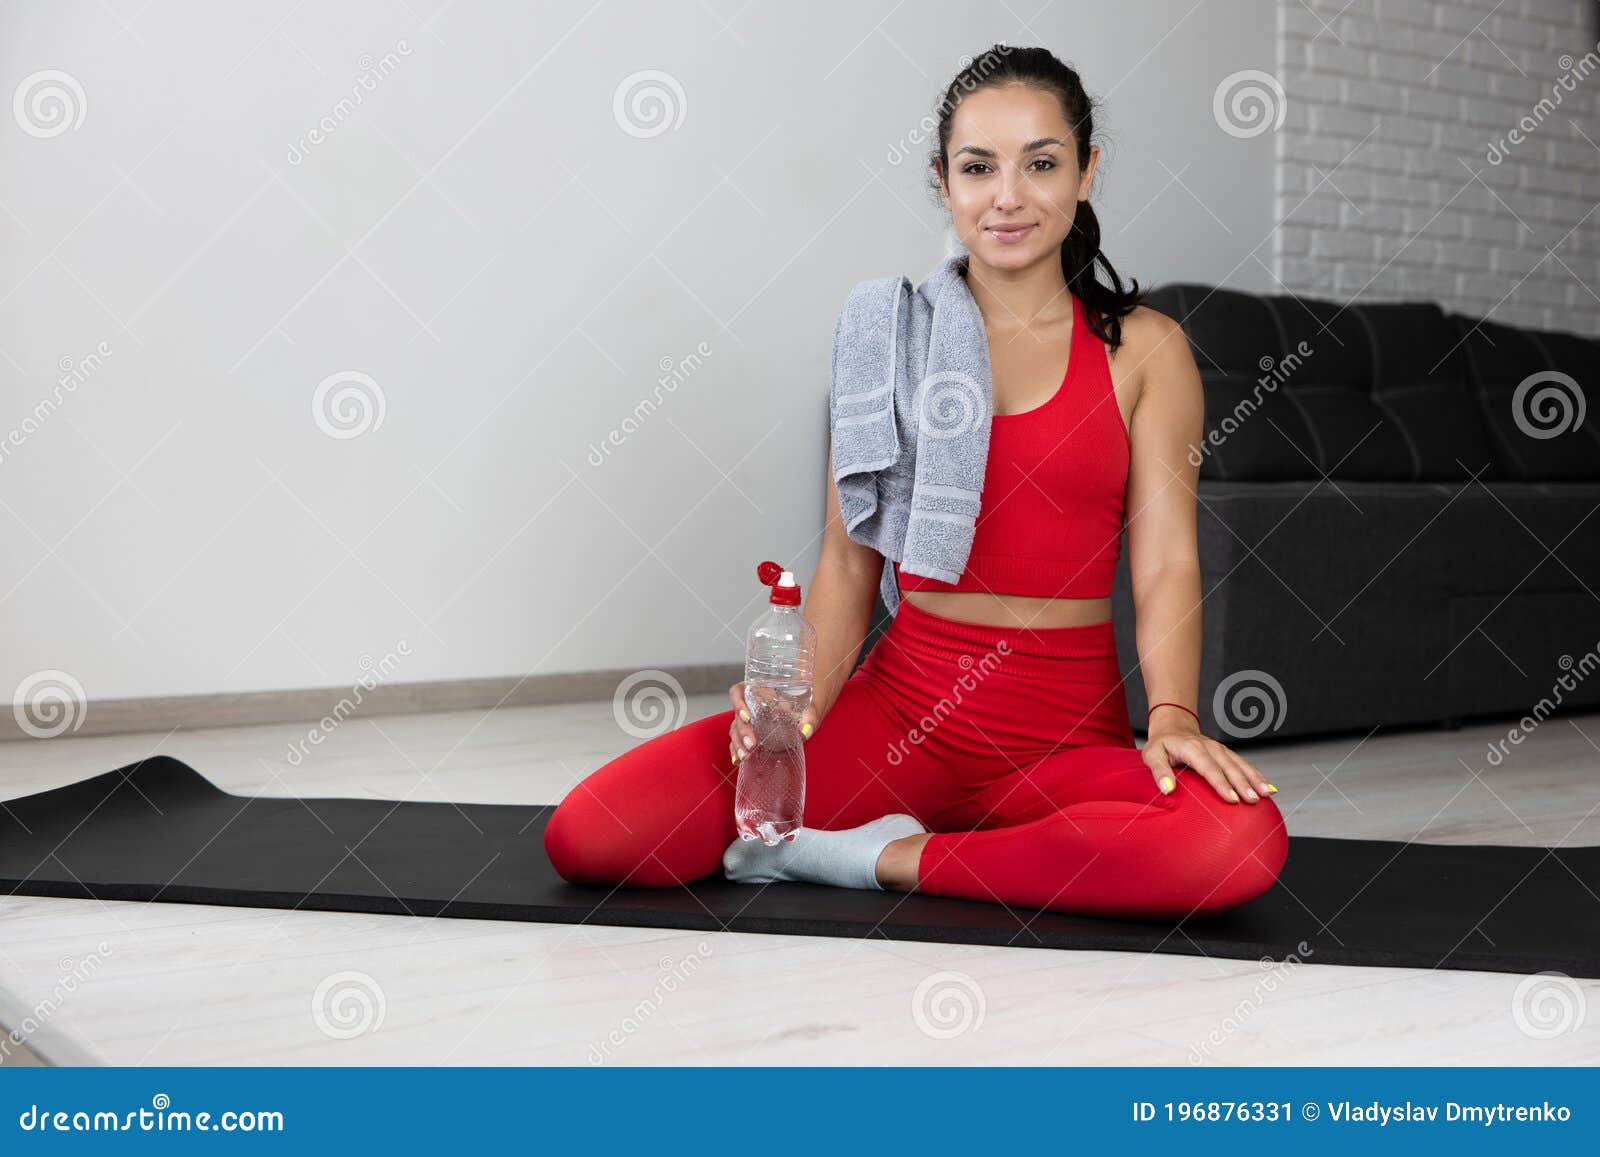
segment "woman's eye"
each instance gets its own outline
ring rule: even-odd
[[[981,162],[975,162],[966,166],[963,171],[969,174],[973,173],[978,169],[985,169],[988,167]]]
[[[1038,163],[1047,166],[1047,170],[1056,167],[1055,162],[1049,158],[1040,158]]]

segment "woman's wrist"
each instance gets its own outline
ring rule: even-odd
[[[1163,701],[1152,706],[1147,713],[1147,729],[1165,731],[1178,730],[1200,733],[1202,729],[1198,714],[1192,709],[1175,701]]]

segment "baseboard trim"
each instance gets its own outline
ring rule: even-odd
[[[338,687],[101,700],[78,704],[74,722],[60,737],[162,732],[319,720],[337,711],[343,701],[346,716],[379,716],[611,700],[621,689],[625,679],[639,678],[638,687],[665,688],[669,693],[689,695],[721,693],[744,676],[740,664],[705,664],[670,668],[613,670],[408,683],[381,683],[371,688]],[[15,709],[0,716],[0,740],[41,739],[24,729]]]

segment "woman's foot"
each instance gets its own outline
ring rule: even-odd
[[[723,853],[725,877],[738,883],[759,883],[789,880],[856,888],[886,890],[878,874],[886,846],[926,832],[922,824],[909,814],[895,812],[854,828],[835,830],[799,828],[792,839],[770,846],[760,840],[734,839]]]

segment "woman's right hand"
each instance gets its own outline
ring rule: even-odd
[[[730,727],[729,753],[732,765],[736,766],[744,754],[755,746],[757,738],[749,717],[745,699],[745,684],[741,680],[730,687],[728,695],[735,710]],[[813,703],[808,705],[801,717],[801,731],[805,740],[809,740],[820,726],[821,718]]]

